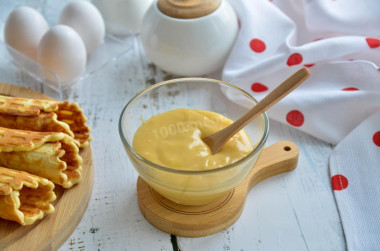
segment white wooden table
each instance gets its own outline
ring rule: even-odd
[[[70,92],[65,94],[66,99],[80,103],[88,117],[94,139],[92,143],[95,172],[95,184],[92,198],[86,214],[76,230],[62,247],[62,250],[222,250],[345,250],[344,235],[333,195],[329,176],[328,159],[332,146],[288,126],[272,121],[267,146],[281,140],[293,141],[300,148],[299,164],[295,171],[268,179],[255,186],[249,194],[243,214],[235,224],[221,232],[204,238],[186,238],[171,236],[156,229],[146,221],[140,212],[137,205],[136,184],[137,174],[126,155],[118,135],[118,121],[121,110],[129,100],[138,92],[154,83],[173,77],[163,72],[148,61],[141,50],[141,44],[136,42],[132,51],[74,87]]]
[[[91,144],[93,152],[95,175],[95,183],[91,200],[85,215],[77,228],[59,250],[271,250],[346,250],[342,227],[332,191],[329,175],[328,160],[332,146],[286,125],[271,121],[267,146],[281,140],[288,140],[297,144],[300,150],[299,163],[295,171],[274,177],[264,181],[254,187],[249,194],[243,213],[237,222],[227,229],[211,236],[199,238],[185,238],[173,236],[158,230],[147,222],[140,212],[137,203],[136,185],[137,175],[123,148],[118,132],[118,121],[121,110],[130,99],[141,90],[155,83],[176,77],[162,71],[149,62],[142,51],[141,44],[136,39],[133,49],[65,92],[64,99],[79,102],[89,120],[88,124],[92,129],[93,140]],[[25,76],[14,76],[26,82]],[[218,78],[218,73],[210,77]],[[2,0],[0,4],[6,4]]]

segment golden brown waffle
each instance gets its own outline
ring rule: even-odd
[[[74,102],[70,103],[65,101],[54,101],[8,97],[0,95],[0,126],[15,129],[27,130],[43,132],[63,132],[75,138],[80,143],[80,147],[88,147],[90,140],[91,142],[90,129],[86,124],[87,120],[78,104]]]
[[[60,185],[65,188],[69,188],[75,184],[79,183],[82,177],[82,159],[79,154],[79,150],[73,138],[63,133],[26,131],[13,129],[4,128],[0,127],[0,166],[28,172],[48,179],[55,183]]]
[[[0,217],[9,220],[15,221],[23,225],[28,225],[32,224],[37,220],[43,218],[45,214],[50,214],[54,212],[54,207],[49,203],[56,199],[56,196],[53,190],[54,188],[54,184],[48,180],[25,172],[10,169],[2,167],[0,167]]]

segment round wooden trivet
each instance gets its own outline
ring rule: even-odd
[[[200,17],[205,16],[215,11],[221,4],[221,0],[158,0],[158,9],[166,15],[174,18],[185,19],[197,18]]]
[[[200,237],[210,235],[225,229],[234,223],[240,216],[243,210],[247,194],[252,187],[261,181],[272,176],[293,170],[297,167],[299,149],[294,143],[287,141],[281,141],[263,150],[255,166],[244,181],[223,199],[206,205],[198,206],[190,206],[177,204],[167,199],[156,192],[139,176],[137,183],[138,204],[141,212],[144,216],[152,225],[161,230],[170,234],[186,237]]]
[[[22,226],[17,223],[0,219],[0,250],[6,251],[33,250],[57,250],[69,237],[78,225],[86,210],[91,197],[94,180],[94,175],[92,153],[90,146],[80,150],[80,155],[83,160],[83,177],[80,183],[68,189],[64,189],[60,186],[56,185],[54,190],[57,196],[57,200],[53,202],[55,209],[54,213],[46,216],[41,220],[30,226]],[[41,93],[25,88],[8,84],[0,83],[0,95],[28,98],[51,100],[53,99]]]

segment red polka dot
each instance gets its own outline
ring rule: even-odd
[[[258,39],[252,39],[250,42],[250,48],[255,52],[259,53],[263,52],[266,48],[266,46],[264,42],[262,40]]]
[[[308,68],[312,67],[316,64],[305,64],[304,66]]]
[[[303,125],[304,121],[304,116],[301,111],[295,110],[291,110],[286,116],[286,121],[291,125],[298,127]]]
[[[371,48],[375,48],[380,47],[380,39],[372,38],[366,38],[366,41],[369,47]]]
[[[297,65],[301,63],[303,59],[302,55],[298,53],[294,53],[290,55],[287,61],[287,65],[290,66]]]
[[[331,181],[332,179],[332,184],[333,190],[335,190],[339,191],[344,189],[348,187],[348,180],[345,176],[341,175],[333,175]]]
[[[322,38],[317,38],[312,41],[318,41],[324,39]]]
[[[360,89],[353,87],[350,87],[342,89],[342,91],[357,91]]]
[[[253,83],[251,86],[251,90],[254,92],[264,92],[268,90],[268,87],[260,83]]]
[[[348,59],[348,61],[355,61],[355,59]]]
[[[380,131],[377,131],[373,136],[373,141],[376,146],[380,147]]]

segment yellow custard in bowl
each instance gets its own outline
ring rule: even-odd
[[[241,159],[250,153],[253,149],[252,145],[247,134],[242,130],[231,138],[218,153],[212,155],[208,146],[203,142],[202,138],[212,134],[224,128],[233,122],[231,120],[217,113],[203,110],[181,109],[176,109],[159,114],[152,117],[148,120],[143,122],[140,128],[136,131],[133,142],[133,147],[137,153],[154,163],[160,165],[175,169],[196,171],[213,169],[229,165]]]
[[[264,146],[269,130],[266,114],[261,115],[228,141],[217,154],[212,155],[207,145],[202,141],[202,137],[209,135],[229,125],[257,103],[250,95],[232,85],[221,81],[201,78],[185,78],[172,80],[157,84],[144,90],[133,98],[126,106],[121,115],[119,123],[119,132],[124,146],[130,160],[140,176],[157,192],[163,196],[177,203],[189,205],[200,205],[209,203],[225,197],[238,185],[242,182],[254,166]]]

